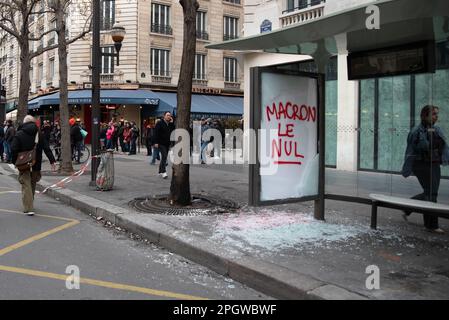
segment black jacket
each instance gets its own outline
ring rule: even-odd
[[[3,125],[0,125],[0,142],[4,143],[3,142],[3,141],[5,137],[4,129]]]
[[[36,133],[38,132],[38,128],[34,122],[30,122],[24,124],[19,127],[17,132],[15,136],[13,137],[11,145],[12,155],[12,162],[15,163],[19,152],[28,151],[33,149],[35,142]],[[33,167],[33,171],[41,171],[42,157],[42,151],[44,151],[51,164],[56,162],[47,140],[46,140],[41,132],[39,132],[39,140],[36,149],[36,162]]]
[[[5,134],[5,140],[7,143],[11,143],[15,134],[16,134],[16,130],[15,130],[14,126],[9,126]]]
[[[76,124],[72,126],[70,131],[71,139],[71,144],[76,144],[74,143],[81,142],[83,139],[83,137],[81,133],[81,129],[79,125],[77,124]]]
[[[159,144],[164,146],[169,147],[171,142],[170,139],[171,132],[175,129],[175,127],[173,123],[166,123],[165,120],[161,120],[156,124],[154,132],[154,144]]]

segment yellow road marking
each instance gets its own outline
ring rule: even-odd
[[[75,220],[74,221],[67,223],[63,225],[42,233],[36,235],[12,245],[0,250],[0,257],[10,252],[27,245],[33,242],[41,239],[58,232],[71,227],[75,225],[80,223],[79,221]]]
[[[80,277],[80,283],[96,286],[114,289],[141,293],[154,296],[158,296],[186,300],[208,300],[205,298],[190,295],[182,294],[172,292],[153,289],[122,284],[117,283],[86,278]],[[13,267],[0,265],[0,271],[4,271],[21,274],[44,278],[66,281],[70,275],[65,274],[65,275],[46,272],[36,270]]]
[[[205,298],[183,294],[134,286],[110,282],[86,278],[80,278],[80,283],[82,283],[96,286],[108,288],[128,291],[141,293],[149,295],[186,300],[208,300]],[[44,215],[37,215],[38,216],[48,218],[63,220],[70,222],[58,227],[57,227],[24,240],[0,250],[0,257],[19,248],[58,232],[80,223],[80,221],[67,218]],[[0,271],[5,271],[22,274],[65,281],[69,275],[64,275],[27,269],[0,265]],[[3,212],[23,215],[24,213],[17,211],[5,209],[0,209]]]

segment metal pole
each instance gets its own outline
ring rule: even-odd
[[[319,107],[318,114],[319,121],[318,125],[319,129],[318,137],[319,141],[319,189],[318,191],[319,197],[315,202],[314,214],[314,218],[318,220],[325,220],[325,74],[319,72],[318,77],[318,103]]]
[[[95,156],[99,154],[99,135],[100,113],[100,72],[101,60],[100,37],[100,0],[93,0],[92,3],[93,16],[92,47],[92,115],[92,140],[91,145],[92,151],[92,155]],[[95,183],[97,170],[99,162],[98,158],[92,158],[91,167],[91,185]]]

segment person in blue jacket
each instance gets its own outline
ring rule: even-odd
[[[441,165],[449,165],[449,150],[448,141],[440,128],[434,124],[438,121],[439,108],[431,105],[425,105],[421,111],[421,123],[410,131],[407,140],[407,145],[404,164],[401,173],[406,178],[412,174],[416,176],[423,190],[423,192],[411,198],[412,199],[437,202],[438,193],[440,184],[441,172]],[[439,228],[438,221],[438,217],[426,214],[424,214],[424,226],[429,231],[439,233],[445,233]],[[412,212],[406,209],[403,216],[405,220]]]

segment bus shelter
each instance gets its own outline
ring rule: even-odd
[[[445,137],[449,134],[449,5],[446,0],[381,0],[307,22],[254,36],[209,45],[208,48],[215,49],[286,54],[308,55],[312,57],[314,65],[311,72],[300,63],[280,64],[251,68],[250,73],[249,112],[250,125],[245,128],[258,130],[255,140],[249,141],[250,156],[250,204],[256,205],[311,200],[315,200],[315,218],[324,219],[325,199],[370,203],[369,195],[373,193],[438,202],[449,203],[449,168],[441,165],[446,163],[444,145],[449,142]],[[337,88],[351,82],[357,104],[356,108],[347,111],[343,97],[337,98],[329,92],[326,80],[326,70],[333,57],[344,58],[345,64],[339,63]],[[379,16],[380,26],[373,28],[370,24],[373,5]],[[427,143],[427,147],[418,152],[414,145],[417,136]],[[262,172],[274,164],[277,169],[271,175]],[[329,108],[336,98],[340,102],[334,111]],[[349,170],[348,162],[355,164]]]

